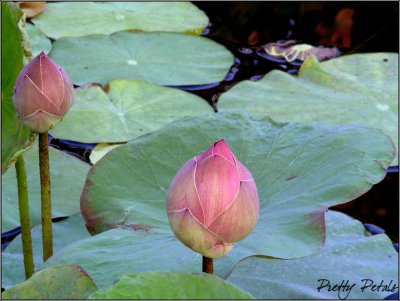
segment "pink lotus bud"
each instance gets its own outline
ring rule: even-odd
[[[174,177],[168,191],[167,200],[167,211],[171,228],[177,237],[184,245],[209,258],[217,258],[226,255],[231,249],[234,243],[245,238],[252,230],[257,222],[259,211],[259,200],[255,182],[251,174],[243,164],[234,156],[226,142],[222,139],[211,146],[208,150],[186,162]]]
[[[13,102],[15,109],[24,125],[28,127],[31,131],[41,133],[45,132],[52,128],[59,122],[69,109],[73,103],[74,95],[74,88],[66,72],[47,57],[45,53],[43,51],[22,69],[16,80],[14,89]]]

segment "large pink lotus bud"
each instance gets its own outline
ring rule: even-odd
[[[226,142],[222,139],[211,146],[208,150],[186,162],[174,177],[168,191],[167,200],[167,211],[171,228],[179,240],[185,245],[195,251],[209,258],[217,258],[226,255],[231,249],[234,243],[245,238],[252,230],[257,222],[259,211],[259,200],[255,182],[251,174],[243,164],[234,156]]]
[[[31,131],[41,133],[45,132],[52,128],[59,122],[69,109],[73,103],[74,95],[74,88],[66,72],[47,57],[45,53],[43,51],[22,69],[16,80],[15,85],[13,99],[13,104],[18,114],[24,125],[28,127]]]

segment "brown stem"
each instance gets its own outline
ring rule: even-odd
[[[46,132],[44,133],[39,133],[39,164],[40,170],[41,192],[41,203],[42,225],[42,233],[43,255],[43,262],[53,255],[52,230],[51,207],[50,173],[49,166],[48,141],[48,133]]]
[[[206,273],[213,274],[213,260],[214,259],[203,256],[202,269],[202,271]]]

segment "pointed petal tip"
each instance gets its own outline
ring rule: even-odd
[[[221,139],[219,140],[213,144],[213,153],[221,156],[225,158],[229,161],[234,164],[234,156],[231,150],[230,149],[228,144],[225,139]]]
[[[227,160],[232,161],[232,153],[230,150],[228,145],[224,139],[220,139],[212,144],[207,150],[200,154],[196,156],[196,161],[200,161],[214,154],[219,155],[226,158]]]
[[[213,148],[218,147],[224,147],[229,149],[229,145],[228,144],[224,138],[221,138],[221,139],[215,142],[214,142],[213,146],[215,147]]]

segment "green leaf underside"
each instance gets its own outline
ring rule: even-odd
[[[319,121],[337,124],[346,124],[351,123],[381,129],[393,140],[394,144],[398,145],[398,53],[373,53],[371,54],[358,54],[345,56],[320,63],[313,57],[306,59],[299,71],[298,76],[293,76],[281,71],[272,71],[259,81],[244,81],[236,85],[227,92],[222,94],[218,102],[218,107],[221,110],[238,108],[246,110],[253,116],[257,118],[268,116],[279,122],[302,122]],[[391,165],[398,165],[397,156]]]
[[[329,206],[350,201],[365,192],[384,177],[387,168],[393,157],[393,146],[389,138],[377,130],[355,126],[338,126],[322,124],[275,124],[267,120],[255,121],[248,114],[230,113],[208,115],[196,118],[186,118],[168,125],[158,131],[112,150],[93,166],[86,181],[81,200],[81,208],[90,232],[98,233],[119,225],[142,227],[160,232],[170,232],[165,206],[166,195],[171,180],[184,162],[207,149],[211,144],[221,138],[226,139],[235,155],[252,173],[257,185],[260,198],[260,216],[257,226],[249,236],[240,243],[242,255],[262,254],[282,258],[293,258],[313,254],[324,242],[324,224],[323,213]]]
[[[14,85],[15,80],[23,66],[23,49],[20,40],[18,25],[18,21],[22,14],[14,3],[6,3],[2,2],[2,54],[1,64],[2,68],[1,93],[1,120],[2,125],[1,129],[2,135],[1,145],[2,149],[1,161],[2,167],[2,175],[16,159],[16,155],[30,145],[30,131],[22,125],[15,111],[12,100]]]
[[[52,187],[51,193],[52,197],[52,217],[68,216],[80,211],[80,204],[79,199],[87,173],[90,167],[89,165],[74,157],[50,147],[49,149],[51,181]],[[32,227],[41,222],[40,205],[40,181],[38,163],[38,152],[37,141],[35,141],[34,146],[24,154],[26,168],[29,198],[30,219]],[[2,177],[2,232],[7,231],[19,226],[18,196],[15,169],[10,169]]]
[[[32,52],[32,58],[36,57],[39,53],[43,51],[47,54],[50,52],[51,48],[51,41],[35,26],[30,23],[26,23],[26,31],[27,31]]]
[[[78,266],[58,265],[36,273],[28,280],[16,286],[5,291],[2,295],[2,299],[85,299],[97,289],[91,278],[87,274],[87,273]]]
[[[308,257],[290,260],[285,260],[258,258],[247,258],[237,265],[227,279],[257,298],[300,298],[337,298],[337,292],[327,292],[323,290],[317,294],[318,280],[324,278],[340,283],[343,277],[358,285],[351,292],[350,298],[381,298],[389,294],[385,292],[368,292],[360,293],[360,279],[370,278],[376,281],[384,280],[387,284],[392,280],[397,283],[397,254],[393,248],[390,240],[386,235],[366,236],[365,229],[361,223],[341,213],[328,211],[326,216],[327,224],[327,242],[319,252]],[[92,295],[101,298],[111,297],[116,298],[133,298],[133,292],[124,291],[124,279],[112,287],[116,280],[128,273],[156,271],[177,271],[193,273],[199,273],[201,268],[201,256],[189,250],[168,234],[140,231],[128,229],[115,229],[75,242],[59,252],[45,263],[47,267],[56,264],[79,264],[89,274],[100,289],[110,289],[106,291],[100,291]],[[215,273],[223,278],[241,258],[235,255],[235,248],[225,258],[215,260]],[[118,291],[122,294],[115,296]]]
[[[175,273],[167,272],[149,272],[147,273],[141,273],[125,275],[115,284],[107,290],[95,292],[89,296],[89,299],[254,299],[251,295],[213,275],[202,273],[204,274]]]
[[[395,291],[385,291],[383,286],[379,289],[370,287],[361,290],[364,285],[372,283],[362,279],[370,279],[378,286],[382,281],[392,289],[394,284],[398,285],[398,255],[393,247],[390,239],[385,235],[365,236],[365,229],[361,223],[341,213],[329,211],[326,216],[327,226],[327,241],[323,248],[315,255],[287,261],[253,257],[246,259],[237,265],[227,280],[249,292],[256,298],[267,299],[340,299],[383,299]],[[317,279],[326,279],[330,281],[331,291],[328,291],[328,287],[322,288],[319,293],[317,289],[323,282]],[[344,287],[338,293],[338,286],[335,291],[331,288],[335,285],[345,284],[348,279],[348,286],[355,284],[351,290]]]
[[[89,83],[99,83],[103,85],[115,79],[136,79],[162,85],[192,85],[216,82],[223,80],[233,62],[233,55],[223,46],[207,38],[185,34],[161,32],[144,33],[118,32],[109,36],[100,34],[77,37],[61,38],[53,43],[50,57],[66,70],[75,84],[81,85]]]
[[[119,227],[73,243],[58,252],[45,263],[43,267],[49,267],[56,264],[79,264],[93,279],[100,289],[107,289],[118,279],[125,274],[151,271],[164,272],[178,272],[201,273],[202,256],[189,249],[179,242],[171,233],[159,231],[155,229],[148,229],[138,226],[130,227]],[[238,244],[230,253],[222,258],[214,260],[215,268],[215,274],[220,277],[225,277],[238,261],[245,257],[249,252]]]
[[[200,35],[208,24],[208,19],[204,12],[197,8],[194,4],[187,2],[173,2],[169,3],[157,2],[125,2],[121,3],[115,2],[112,3],[86,2],[79,3],[67,2],[61,3],[48,3],[44,11],[32,20],[37,27],[46,35],[52,38],[57,39],[69,36],[84,36],[92,34],[111,34],[115,32],[128,30],[137,31],[161,31],[191,33]],[[92,22],[94,16],[97,22]]]
[[[324,273],[335,281],[339,276],[353,280],[364,275],[368,277],[376,277],[382,275],[382,279],[386,280],[392,277],[396,281],[395,275],[397,264],[396,254],[387,235],[365,237],[365,230],[360,223],[340,213],[328,211],[327,218],[328,239],[326,245],[315,255],[298,259],[288,260],[281,260],[277,259],[265,261],[260,260],[260,265],[266,266],[264,270],[256,269],[255,273],[265,272],[266,276],[265,284],[259,276],[255,275],[257,282],[251,284],[251,271],[245,271],[246,275],[242,275],[239,271],[243,267],[248,269],[245,263],[254,259],[246,259],[233,269],[240,260],[244,259],[242,247],[240,243],[226,256],[220,259],[216,259],[214,270],[216,275],[224,278],[234,269],[228,279],[258,298],[277,298],[286,294],[293,298],[303,298],[311,295],[316,298],[315,292],[317,282],[312,282],[312,276]],[[114,284],[116,280],[128,273],[136,273],[158,271],[200,273],[202,257],[184,246],[170,234],[151,231],[134,231],[127,226],[125,229],[113,229],[83,240],[77,241],[56,254],[45,263],[47,267],[56,264],[78,264],[87,271],[100,289],[107,289]],[[299,283],[297,295],[292,290],[296,283]],[[328,273],[325,267],[329,264],[335,267]],[[275,272],[266,264],[272,265],[280,269]],[[274,276],[279,279],[278,284],[273,281]],[[288,272],[291,262],[294,270]],[[235,277],[243,277],[243,285],[241,285],[242,278],[235,280]],[[343,267],[339,268],[342,261],[346,263]],[[290,281],[288,292],[284,291]],[[368,265],[363,264],[364,257],[367,261]],[[327,295],[322,293],[319,298],[323,298]],[[309,265],[315,257],[315,264]],[[247,274],[250,279],[245,279]]]
[[[124,274],[153,271],[190,272],[201,273],[201,256],[197,254],[185,247],[169,233],[155,233],[154,231],[136,230],[128,227],[123,229],[113,229],[76,242],[68,246],[59,252],[53,255],[44,265],[45,268],[56,264],[79,264],[93,279],[99,289],[104,289],[108,288],[118,279]],[[225,271],[226,274],[228,271],[229,266]]]
[[[25,279],[21,235],[18,235],[7,247],[2,253],[2,287],[8,288],[24,281]],[[82,217],[80,213],[77,213],[67,218],[67,219],[53,224],[52,228],[53,234],[53,247],[54,253],[56,253],[73,242],[86,238],[90,236],[84,225]],[[41,225],[33,227],[31,233],[32,237],[34,261],[36,271],[40,270],[42,263],[42,230]]]
[[[49,132],[55,137],[88,143],[109,142],[124,142],[156,130],[171,122],[186,116],[195,116],[205,113],[212,113],[212,108],[205,100],[195,95],[173,88],[169,88],[134,80],[115,80],[110,83],[108,94],[99,87],[76,89],[75,103],[59,125]]]

